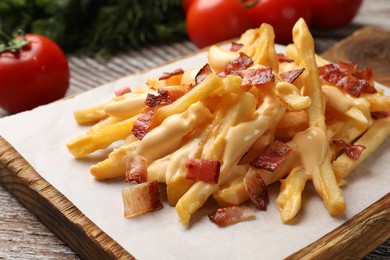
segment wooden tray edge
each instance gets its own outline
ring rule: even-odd
[[[4,139],[0,135],[0,184],[15,197],[31,212],[37,217],[54,233],[77,253],[81,257],[87,259],[136,259],[131,255],[105,233],[88,218],[61,193],[40,176],[26,160]]]
[[[289,256],[287,259],[344,259],[346,258],[361,259],[390,238],[390,193],[387,194],[353,217],[337,228],[330,232],[311,244]]]
[[[74,250],[80,257],[88,259],[135,259],[130,253],[125,250],[76,208],[70,201],[38,174],[8,142],[0,136],[0,183],[47,226],[54,233]],[[287,259],[341,259],[353,256],[360,259],[390,238],[390,192],[383,197],[328,234],[304,248],[290,255]]]

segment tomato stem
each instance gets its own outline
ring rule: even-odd
[[[241,2],[244,6],[246,8],[251,8],[258,4],[259,0],[241,0]]]
[[[30,41],[26,40],[24,31],[20,30],[16,32],[15,36],[13,36],[5,30],[3,26],[0,25],[0,54],[4,53],[5,52],[10,52],[14,53],[19,51],[20,50],[24,47],[30,44]]]

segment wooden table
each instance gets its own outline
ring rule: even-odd
[[[0,259],[35,259],[39,258],[48,259],[80,259],[77,255],[49,230],[33,215],[26,209],[10,194],[0,185]],[[186,41],[168,45],[158,46],[149,46],[137,51],[130,51],[114,57],[107,62],[101,63],[93,59],[85,57],[69,57],[71,72],[71,86],[67,94],[72,95],[85,91],[125,75],[144,70],[190,53],[198,49],[191,43]],[[352,24],[343,29],[332,32],[315,32],[317,52],[322,53],[342,39],[348,36],[363,26],[372,25],[381,27],[390,32],[390,0],[365,0],[362,9]],[[364,259],[390,259],[390,242],[389,240]],[[6,115],[5,111],[0,111],[0,117]]]

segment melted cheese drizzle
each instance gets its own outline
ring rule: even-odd
[[[171,115],[159,126],[150,131],[140,142],[135,151],[138,154],[146,157],[149,162],[153,161],[165,155],[178,149],[182,142],[182,138],[200,124],[206,120],[212,117],[207,107],[200,102],[192,104],[184,113]]]
[[[328,150],[328,141],[326,135],[323,130],[317,127],[311,126],[304,131],[297,133],[289,144],[295,146],[301,155],[301,160],[303,165],[307,171],[311,174],[315,174],[319,173],[319,166],[323,163],[327,156]]]
[[[107,114],[111,116],[118,117],[129,117],[135,115],[136,115],[141,111],[144,106],[147,95],[150,93],[156,94],[156,92],[152,92],[138,93],[140,94],[128,93],[132,95],[127,95],[126,98],[117,101],[111,102],[106,105],[104,109]]]
[[[231,179],[230,169],[236,165],[242,157],[255,142],[262,135],[268,130],[273,128],[280,120],[284,113],[284,107],[279,103],[275,97],[269,96],[265,96],[263,104],[259,107],[255,113],[255,117],[253,120],[241,123],[235,126],[230,128],[226,136],[227,141],[223,157],[219,183],[223,185],[230,177]]]

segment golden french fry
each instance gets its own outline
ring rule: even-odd
[[[376,94],[364,94],[363,97],[370,103],[371,111],[375,112],[376,111],[384,111],[390,109],[390,98],[389,96],[385,96],[379,93],[374,93]]]
[[[296,62],[305,69],[308,73],[305,86],[305,94],[311,98],[312,104],[307,108],[309,125],[311,130],[315,130],[311,134],[314,139],[320,140],[321,146],[324,150],[320,158],[316,158],[315,164],[307,162],[304,165],[307,171],[311,174],[314,185],[317,191],[323,200],[326,208],[331,215],[341,214],[345,208],[345,201],[342,195],[342,192],[338,185],[330,160],[331,155],[328,142],[326,136],[325,112],[323,95],[315,57],[314,46],[314,41],[304,20],[301,17],[294,26],[293,31],[293,40],[298,56]],[[324,136],[318,139],[318,136]],[[312,134],[318,135],[316,137]]]
[[[299,89],[292,84],[291,84],[287,82],[280,82],[276,84],[276,88],[278,97],[286,103],[287,107],[290,111],[295,111],[302,110],[307,108],[311,105],[311,101],[310,97],[301,95]]]
[[[298,167],[293,169],[286,179],[281,179],[281,185],[280,192],[276,200],[280,214],[281,220],[283,223],[287,223],[290,220],[294,218],[299,211],[301,207],[301,196],[306,183],[309,178],[310,180],[310,174],[307,174],[305,169],[302,167]]]
[[[243,52],[249,56],[253,59],[254,63],[264,65],[264,66],[271,67],[274,72],[278,74],[279,66],[278,57],[275,50],[275,46],[274,42],[275,38],[273,27],[268,24],[263,23],[258,29],[254,29],[248,30],[242,35],[238,42],[245,45],[240,49],[240,52]]]
[[[182,224],[187,225],[189,222],[191,217],[205,202],[209,197],[212,194],[218,189],[218,184],[211,184],[203,182],[197,182],[192,185],[190,189],[180,198],[176,205],[176,210],[178,214],[180,220]]]
[[[66,144],[69,150],[75,158],[79,158],[86,155],[94,152],[100,149],[106,148],[114,142],[116,141],[125,139],[128,135],[132,134],[132,129],[134,124],[136,120],[136,116],[128,119],[112,124],[97,129],[93,131],[75,138]]]
[[[385,118],[376,120],[373,124],[354,144],[357,145],[362,145],[367,148],[362,152],[360,156],[357,160],[353,160],[344,153],[337,158],[332,164],[334,171],[337,177],[341,179],[344,178],[377,149],[390,134],[390,118]]]
[[[219,77],[217,75],[211,74],[204,79],[199,85],[195,86],[192,90],[188,92],[183,96],[172,103],[158,109],[154,118],[153,124],[158,125],[166,118],[174,114],[181,113],[188,109],[190,105],[199,101],[205,98],[212,92],[216,89],[222,86],[223,80]]]
[[[78,124],[93,124],[107,117],[109,115],[105,113],[104,108],[105,104],[100,104],[102,105],[99,105],[87,108],[76,110],[74,112],[74,117]]]

